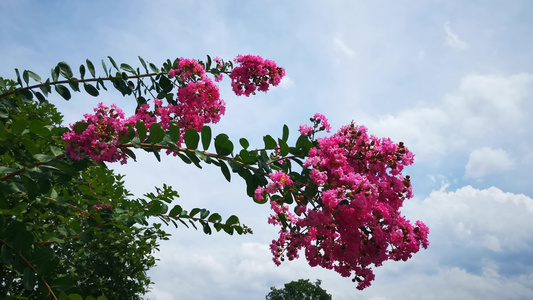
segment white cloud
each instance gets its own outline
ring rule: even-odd
[[[333,38],[333,43],[336,49],[346,56],[350,58],[351,58],[355,57],[356,53],[352,48],[348,46],[344,40],[339,36],[337,36]]]
[[[490,147],[482,147],[484,148],[477,149],[471,152],[468,162],[465,168],[465,177],[470,178],[480,178],[486,175],[505,171],[509,170],[513,166],[513,162],[510,158],[505,150],[501,149],[493,149]]]
[[[531,91],[533,84],[533,74],[522,73],[505,77],[500,75],[469,75],[463,78],[457,90],[444,96],[442,100],[433,106],[412,108],[401,111],[395,115],[390,114],[386,115],[368,117],[363,123],[367,125],[372,133],[383,136],[388,136],[397,141],[404,141],[409,148],[417,155],[448,153],[463,147],[471,148],[476,142],[483,141],[493,142],[513,134],[519,128],[526,126],[522,123],[527,115],[527,99],[532,98]]]
[[[476,250],[489,250],[495,252],[507,251],[509,253],[533,250],[533,222],[526,221],[533,219],[533,199],[522,194],[507,193],[495,187],[479,190],[468,185],[453,192],[433,191],[425,201],[408,203],[404,211],[408,215],[414,215],[425,221],[430,228],[430,241],[436,243],[434,251],[454,251],[457,257]]]
[[[279,85],[280,87],[284,89],[288,89],[294,86],[294,80],[290,77],[286,75],[286,76],[283,77]]]
[[[444,24],[444,28],[446,32],[446,44],[451,47],[457,50],[465,50],[469,48],[469,45],[458,37],[458,35],[452,32],[448,21]]]

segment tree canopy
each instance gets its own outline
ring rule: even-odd
[[[275,287],[271,287],[271,291],[269,293],[266,297],[266,300],[331,300],[332,296],[325,291],[321,286],[321,280],[317,280],[314,284],[307,279],[300,279],[297,281],[292,281],[284,285],[284,288],[280,289],[276,289]]]

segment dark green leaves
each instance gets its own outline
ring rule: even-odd
[[[249,143],[245,138],[241,138],[239,141],[240,145],[245,149],[247,149],[249,147]]]
[[[147,132],[145,124],[141,120],[137,120],[136,125],[137,133],[140,140],[142,143],[145,139],[146,141],[147,133]]]
[[[73,73],[69,65],[65,62],[61,62],[59,63],[58,63],[57,67],[59,67],[59,71],[62,76],[68,79],[73,77]]]
[[[54,87],[57,93],[61,95],[65,100],[70,100],[71,98],[71,94],[69,90],[69,89],[62,85],[58,85],[60,84],[54,86]]]
[[[179,141],[180,135],[180,131],[179,127],[175,122],[171,122],[169,129],[170,136],[171,140],[173,143],[177,143]]]
[[[164,139],[165,135],[165,132],[162,127],[159,123],[153,123],[150,127],[150,136],[151,142],[155,144],[160,142]]]
[[[263,137],[263,138],[265,145],[265,149],[273,149],[277,148],[277,144],[275,140],[269,135],[267,135]]]
[[[74,133],[80,134],[88,128],[89,124],[87,122],[79,121],[74,125],[73,130],[76,132]]]
[[[282,140],[286,142],[288,141],[289,133],[289,129],[287,125],[284,125],[283,127],[283,131]]]
[[[208,126],[204,126],[201,131],[202,145],[204,150],[206,150],[209,148],[212,136],[211,128]]]
[[[94,77],[96,76],[95,73],[95,69],[93,64],[88,58],[86,61],[88,69],[92,76]]]
[[[38,82],[42,82],[42,80],[40,76],[33,72],[28,70],[26,70],[23,72],[23,76],[27,84],[28,82],[28,76]]]
[[[84,88],[87,93],[94,97],[97,97],[99,95],[99,91],[95,87],[90,84],[86,83],[84,83]]]
[[[198,132],[194,129],[190,129],[186,131],[184,136],[184,140],[187,147],[188,148],[192,150],[196,150],[198,146],[199,140],[200,138]]]
[[[133,69],[130,65],[123,63],[122,63],[120,67],[121,67],[121,69],[127,72],[129,72],[136,75],[136,73],[135,69]]]
[[[231,175],[229,169],[227,165],[224,161],[220,160],[219,162],[221,170],[224,176],[229,183],[231,180]]]
[[[223,156],[227,156],[231,154],[234,148],[233,144],[229,139],[229,137],[225,134],[219,134],[215,139],[215,147],[217,154]]]

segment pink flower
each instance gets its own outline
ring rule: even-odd
[[[236,95],[244,95],[248,96],[257,90],[265,92],[268,91],[270,85],[277,86],[285,74],[285,70],[282,68],[277,66],[275,62],[271,60],[265,59],[259,56],[246,55],[246,56],[239,55],[234,61],[239,65],[232,70],[230,77],[232,80],[232,87]]]

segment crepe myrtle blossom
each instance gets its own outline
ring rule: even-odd
[[[284,68],[278,67],[274,61],[263,58],[259,56],[247,55],[244,56],[240,55],[233,61],[240,65],[233,69],[229,76],[232,80],[232,86],[235,94],[248,96],[257,90],[265,92],[269,90],[269,85],[278,86],[285,74]]]
[[[404,200],[413,197],[409,176],[401,175],[404,166],[412,165],[414,156],[401,142],[397,144],[386,138],[378,138],[367,133],[366,127],[352,124],[343,127],[332,136],[316,139],[316,147],[311,148],[303,165],[305,175],[283,180],[292,184],[279,185],[279,176],[270,176],[271,182],[264,188],[257,188],[255,196],[255,200],[271,199],[270,203],[274,213],[268,218],[270,223],[281,227],[279,238],[272,241],[270,248],[273,254],[275,263],[279,265],[285,258],[292,260],[299,257],[299,252],[303,251],[310,265],[332,269],[346,277],[353,276],[353,280],[358,282],[358,290],[368,287],[374,278],[372,267],[381,266],[385,260],[407,260],[422,247],[427,249],[429,229],[423,222],[417,221],[413,224],[401,215],[400,210]],[[310,136],[316,132],[328,129],[327,119],[322,115],[317,114],[311,119],[314,125],[301,127],[300,133],[305,136]],[[292,210],[283,200],[289,193],[297,205]]]
[[[313,124],[313,126],[312,126],[305,124],[299,126],[299,131],[301,135],[305,136],[312,137],[315,132],[324,131],[324,130],[329,133],[331,129],[331,127],[326,117],[320,113],[316,113],[310,120]]]
[[[194,59],[180,58],[176,63],[176,68],[169,71],[169,77],[176,79],[178,87],[176,106],[170,103],[164,107],[162,100],[155,99],[153,108],[148,104],[141,105],[133,116],[125,119],[123,111],[114,104],[108,107],[101,102],[95,110],[95,115],[88,114],[84,115],[85,119],[80,122],[89,124],[82,132],[73,129],[79,122],[70,126],[72,130],[64,135],[63,140],[67,141],[66,151],[72,159],[80,160],[88,156],[91,160],[113,162],[119,161],[123,164],[127,162],[127,155],[120,150],[119,135],[128,133],[128,126],[135,128],[136,121],[142,121],[148,129],[153,123],[159,123],[166,131],[172,122],[176,122],[181,129],[182,134],[191,128],[200,131],[204,125],[218,122],[225,111],[226,103],[220,97],[219,88],[212,79],[208,77],[205,68],[199,61]],[[277,66],[273,61],[264,59],[258,56],[240,55],[234,61],[241,65],[235,68],[230,74],[233,81],[232,86],[238,82],[245,85],[248,92],[244,92],[234,86],[234,90],[238,96],[244,93],[248,96],[257,88],[262,91],[267,91],[270,85],[278,85],[284,74],[284,69]],[[215,58],[216,68],[221,71],[224,65],[220,58]],[[214,76],[217,82],[221,80],[222,72]],[[178,145],[182,144],[183,138],[181,135]]]

